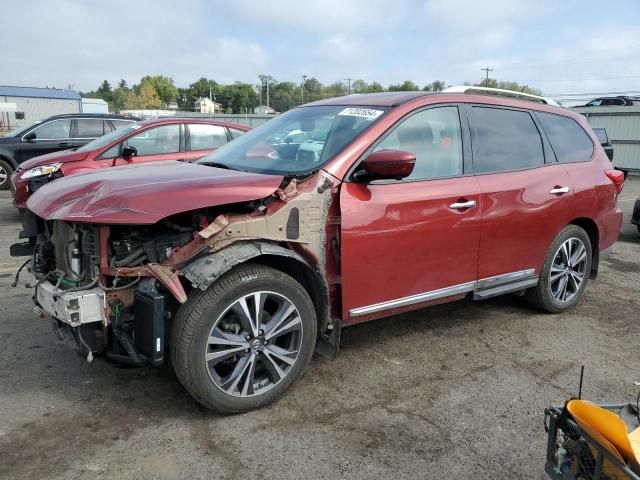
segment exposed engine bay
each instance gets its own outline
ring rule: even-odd
[[[180,213],[151,225],[102,225],[55,220],[42,222],[44,228],[37,237],[30,268],[37,280],[34,298],[38,316],[51,319],[57,334],[90,361],[97,355],[119,362],[135,365],[163,363],[170,324],[180,304],[186,301],[188,292],[196,288],[204,290],[223,273],[242,261],[264,254],[284,256],[315,267],[319,279],[325,272],[326,241],[325,222],[330,202],[331,184],[326,177],[317,177],[298,191],[295,180],[272,196],[262,200]],[[322,287],[321,298],[329,298],[329,287]],[[328,308],[329,300],[324,300],[324,309]]]

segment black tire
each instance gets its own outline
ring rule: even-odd
[[[4,160],[0,158],[0,190],[10,190],[10,178],[14,170],[11,164]]]
[[[284,393],[302,374],[314,351],[316,338],[316,318],[314,306],[308,294],[298,282],[288,275],[271,267],[255,264],[244,264],[228,272],[205,291],[198,290],[191,292],[186,303],[180,307],[171,328],[171,362],[177,378],[189,393],[206,408],[222,413],[242,413],[263,407],[279,399]],[[229,313],[239,299],[265,291],[280,295],[297,309],[301,323],[300,332],[296,333],[297,355],[291,367],[287,366],[286,374],[277,381],[272,381],[271,388],[263,393],[254,393],[250,396],[235,396],[222,390],[215,382],[205,357],[210,350],[209,336]],[[259,369],[261,360],[263,372],[267,372],[265,351],[258,352],[252,372]],[[237,356],[250,354],[240,352]],[[255,386],[252,381],[251,392]],[[224,364],[226,360],[216,365]]]
[[[592,261],[592,248],[590,239],[585,230],[578,226],[574,225],[568,225],[559,233],[552,243],[546,255],[543,267],[539,277],[539,282],[537,286],[526,291],[525,297],[531,305],[541,310],[551,313],[561,313],[571,308],[576,304],[586,287],[591,269]],[[551,269],[562,245],[570,239],[575,239],[580,241],[584,245],[586,252],[585,264],[583,266],[585,272],[583,280],[573,295],[565,301],[559,301],[554,295],[552,291]]]

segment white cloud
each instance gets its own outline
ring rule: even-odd
[[[410,11],[412,4],[411,0],[396,0],[391,6],[387,0],[327,0],[319,1],[281,0],[271,0],[263,2],[257,2],[253,0],[234,0],[229,2],[228,9],[244,21],[274,28],[284,27],[299,30],[319,32],[350,32],[363,35],[379,33],[381,27],[389,27],[397,25]]]
[[[255,71],[266,64],[268,55],[260,45],[229,36],[217,36],[210,31],[213,22],[207,17],[207,3],[203,0],[194,0],[183,2],[140,0],[133,2],[114,0],[107,4],[74,0],[24,2],[10,2],[3,4],[3,17],[12,20],[3,24],[3,36],[13,39],[13,46],[3,51],[0,84],[65,87],[70,84],[81,90],[93,89],[105,78],[114,83],[124,77],[131,85],[147,74],[161,74],[173,77],[179,86],[186,85],[202,76],[214,77],[222,81],[253,80]]]

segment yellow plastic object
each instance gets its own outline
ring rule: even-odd
[[[635,457],[639,463],[640,461],[640,427],[638,427],[631,433],[628,436],[632,448],[635,454]]]
[[[638,442],[638,450],[640,453],[640,433],[637,428],[630,437],[625,424],[619,416],[610,411],[583,400],[570,400],[567,405],[567,409],[578,425],[623,463],[630,463],[638,467],[638,458],[632,444]]]

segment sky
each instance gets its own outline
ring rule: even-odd
[[[3,45],[0,49],[0,85],[73,87],[83,91],[95,89],[104,78],[114,85],[123,77],[131,85],[147,74],[172,76],[177,86],[184,87],[203,76],[225,84],[238,80],[257,84],[259,74],[270,74],[275,80],[299,82],[303,74],[327,84],[349,78],[381,82],[384,86],[409,79],[421,85],[440,79],[448,85],[480,81],[484,74],[480,69],[489,65],[493,79],[521,82],[553,95],[580,92],[640,91],[640,0],[424,0],[262,0],[131,0],[1,0]]]

